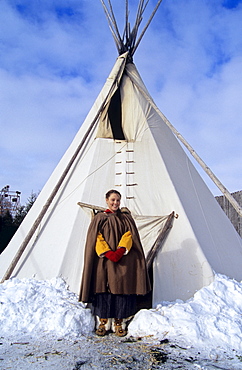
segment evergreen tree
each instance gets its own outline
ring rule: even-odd
[[[37,198],[37,194],[33,192],[32,192],[29,198],[28,198],[25,206],[22,206],[18,207],[17,211],[13,220],[13,223],[18,227],[19,227],[21,223],[31,208]]]
[[[16,212],[15,216],[13,220],[13,222],[18,228],[20,225],[27,213],[26,212],[26,206],[19,206]]]
[[[32,192],[29,198],[28,198],[25,206],[19,206],[13,219],[11,213],[7,210],[4,215],[3,214],[0,218],[0,254],[5,249],[8,244],[18,228],[25,217],[31,208],[35,201],[37,197],[37,194]]]
[[[25,211],[27,215],[28,212],[31,208],[37,198],[38,194],[33,192],[32,192],[30,196],[27,200],[27,202],[25,206]]]
[[[2,217],[0,217],[0,253],[3,251],[8,244],[12,237],[16,231],[18,227],[13,223],[13,218],[8,209]]]

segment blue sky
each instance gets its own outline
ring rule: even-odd
[[[22,191],[22,205],[32,192],[41,190],[78,130],[104,83],[117,57],[117,52],[101,4],[99,0],[54,0],[50,1],[38,0],[2,0],[0,16],[0,170],[0,188],[10,184],[11,190]],[[242,131],[241,127],[242,107],[242,39],[241,35],[242,11],[242,1],[216,0],[163,0],[159,9],[134,56],[134,61],[149,91],[160,109],[177,129],[188,141],[226,187],[232,192],[242,189]],[[114,0],[119,25],[122,30],[124,21],[124,0]],[[199,171],[215,196],[221,193],[200,169]],[[130,18],[132,23],[138,1],[130,0]],[[150,14],[157,1],[150,0],[145,18]]]

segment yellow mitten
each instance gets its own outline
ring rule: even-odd
[[[130,231],[127,231],[121,238],[118,245],[118,248],[122,247],[126,248],[126,250],[125,254],[127,254],[130,250],[132,246],[132,236]]]
[[[101,233],[99,232],[97,236],[96,245],[95,249],[97,254],[99,257],[103,257],[105,252],[110,251],[109,245],[107,243],[104,239]]]

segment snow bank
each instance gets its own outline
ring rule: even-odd
[[[62,336],[78,336],[84,334],[90,334],[94,326],[94,321],[89,308],[85,310],[85,306],[77,300],[77,296],[68,290],[67,285],[62,279],[58,278],[47,281],[43,281],[31,279],[19,279],[13,278],[0,285],[0,330],[1,334],[16,335],[20,333],[32,332],[37,333],[41,332],[52,333]]]
[[[202,289],[195,294],[193,298],[185,302],[180,301],[172,302],[163,302],[155,309],[139,311],[129,326],[129,335],[135,337],[152,337],[160,340],[166,338],[171,341],[198,349],[219,350],[242,350],[242,284],[221,275],[216,275],[215,281],[209,286]],[[4,332],[9,336],[15,335],[19,337],[21,333],[30,333],[37,336],[41,332],[46,334],[51,333],[60,336],[72,336],[89,335],[94,329],[94,320],[89,309],[77,300],[77,296],[68,290],[67,286],[63,280],[58,278],[47,281],[43,281],[31,279],[19,279],[13,278],[0,285],[0,331],[3,336]]]
[[[197,348],[206,349],[218,348],[228,350],[242,350],[242,284],[221,275],[217,274],[213,283],[207,287],[203,288],[195,294],[193,298],[185,302],[179,300],[173,303],[164,302],[155,309],[147,310],[143,310],[139,311],[129,326],[129,334],[135,337],[152,336],[158,339],[168,338],[172,341],[183,343]]]

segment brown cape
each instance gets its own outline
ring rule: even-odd
[[[79,300],[83,302],[91,302],[94,294],[97,293],[111,292],[113,294],[130,294],[145,295],[151,289],[143,250],[137,228],[133,219],[129,213],[123,213],[119,211],[116,213],[98,213],[91,222],[88,230],[85,249],[84,266]],[[111,249],[115,251],[122,236],[126,231],[130,231],[132,235],[133,244],[129,253],[123,256],[119,262],[113,262],[105,257],[101,258],[97,255],[95,249],[97,233],[100,232]]]

